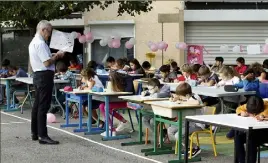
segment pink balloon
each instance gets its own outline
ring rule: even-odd
[[[264,53],[268,54],[268,44],[265,44],[263,47],[263,53]]]
[[[187,47],[186,43],[182,42],[180,43],[176,43],[176,48],[181,50],[185,50]]]
[[[86,37],[87,36],[83,35],[79,37],[79,42],[81,43],[85,43],[86,41]]]
[[[50,123],[55,123],[56,121],[56,116],[55,115],[51,113],[47,113],[47,122]]]
[[[109,42],[108,40],[108,46],[109,48],[113,48],[113,43],[112,45],[113,41],[114,40],[110,40]]]
[[[150,49],[150,46],[154,43],[151,41],[150,40],[147,44],[147,45]]]
[[[125,44],[125,46],[128,50],[129,49],[133,48],[133,45],[131,43],[130,44],[128,40]]]
[[[92,40],[93,38],[93,36],[91,32],[88,33],[84,36],[86,36],[86,40]]]
[[[165,49],[165,44],[166,44],[163,40],[162,42],[158,43],[158,49],[161,50]]]
[[[77,37],[78,39],[81,35],[81,33],[77,33]]]
[[[154,52],[155,52],[159,49],[158,48],[157,44],[152,44],[150,47],[150,49]]]
[[[164,50],[166,51],[168,47],[168,44],[166,42],[165,45]]]
[[[113,40],[112,43],[113,48],[119,48],[121,45],[120,40]]]

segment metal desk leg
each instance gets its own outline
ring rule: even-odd
[[[10,81],[8,80],[6,80],[6,92],[7,102],[7,106],[5,110],[3,111],[6,112],[16,111],[19,109],[17,108],[11,108],[10,105]]]
[[[94,128],[92,128],[92,108],[93,110],[92,105],[92,95],[88,95],[88,112],[87,127],[87,131],[84,133],[85,135],[98,134],[104,131],[103,129],[98,127],[98,126]]]
[[[246,135],[246,161],[245,159],[246,163],[252,163],[249,161],[253,161],[251,160],[250,159],[250,155],[249,150],[252,146],[251,141],[251,137],[253,130],[252,132],[252,128],[249,128]]]
[[[139,123],[139,140],[137,141],[129,142],[125,143],[121,143],[121,146],[126,146],[137,145],[141,145],[145,144],[145,141],[143,141],[142,136],[143,138],[142,127],[143,129],[142,124],[142,110],[137,110],[139,118],[138,117]],[[150,143],[150,140],[148,140],[148,143]]]
[[[187,163],[188,163],[188,151],[189,137],[189,122],[190,121],[186,120],[185,125],[185,145],[184,158],[184,162]]]
[[[110,101],[109,96],[105,96],[105,122],[106,136],[101,139],[104,141],[111,140],[115,140],[127,138],[130,138],[130,135],[122,135],[114,136],[110,136],[109,131],[109,108],[110,110],[109,105]]]
[[[32,105],[31,100],[32,100],[30,92],[30,86],[31,85],[27,84],[27,94],[21,105],[17,108],[20,108],[21,110],[21,114],[23,114],[23,107],[25,103],[29,96],[30,107],[32,107]]]
[[[82,102],[82,98],[83,97],[79,96],[80,97],[79,102],[79,107],[78,105],[79,109],[78,107],[79,111],[79,124],[78,129],[74,129],[73,132],[85,132],[89,129],[85,128],[83,128],[83,111]]]
[[[55,105],[51,105],[55,107],[58,106],[59,106],[62,111],[62,116],[64,119],[65,115],[63,114],[65,114],[64,110],[57,97],[57,91],[55,83],[54,86],[54,94],[55,100],[57,104]]]

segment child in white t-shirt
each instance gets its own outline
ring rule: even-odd
[[[198,95],[193,94],[192,91],[191,87],[188,83],[184,82],[180,84],[179,84],[176,89],[176,92],[170,100],[171,101],[180,103],[185,104],[190,104],[195,105],[202,104],[202,100],[201,99]],[[192,132],[203,130],[203,129],[205,126],[205,125],[197,123],[190,123],[189,128],[189,134],[194,133]],[[183,117],[191,115],[202,115],[203,113],[203,109],[195,109],[191,110],[183,112]],[[175,137],[175,139],[178,139],[178,127],[171,125],[168,129],[168,133],[170,137]],[[201,151],[201,150],[198,145],[194,145],[192,152],[192,157],[194,157],[198,155]],[[184,126],[182,130],[183,139],[184,141],[185,131]]]
[[[98,89],[104,89],[104,87],[102,83],[99,79],[97,75],[93,69],[89,68],[85,69],[84,69],[81,71],[82,83],[86,84],[84,86],[80,86],[79,89],[84,90],[92,90],[93,86],[94,87]],[[98,115],[96,111],[96,109],[98,109],[101,102],[93,100],[92,101],[92,118],[96,121],[98,121]],[[83,102],[83,110],[87,110],[88,102],[87,100]],[[103,128],[104,126],[104,122],[100,120],[99,124],[101,125],[99,127]]]

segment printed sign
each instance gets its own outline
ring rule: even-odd
[[[260,54],[261,52],[261,50],[260,45],[248,45],[247,48],[247,54]]]
[[[187,58],[187,63],[190,64],[201,64],[202,66],[203,62],[203,51],[204,47],[199,45],[188,45]]]
[[[63,32],[53,29],[50,43],[50,48],[60,50],[66,52],[72,53],[73,52],[74,44],[74,40],[71,36],[71,33],[67,33]]]

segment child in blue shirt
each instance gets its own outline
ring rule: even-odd
[[[10,65],[10,61],[8,59],[4,59],[2,63],[2,66],[0,70],[0,77],[4,77],[8,75],[8,68]]]
[[[259,81],[255,76],[254,71],[252,68],[248,68],[250,69],[246,70],[244,74],[242,75],[245,76],[243,80],[240,82],[234,85],[240,89],[242,89],[242,88],[246,91],[256,91],[256,95],[258,96],[260,95],[259,90]]]

